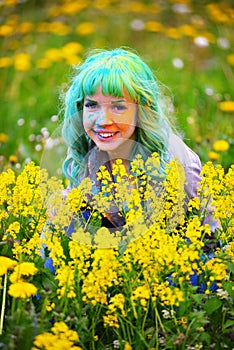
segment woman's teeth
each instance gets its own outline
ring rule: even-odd
[[[106,138],[114,136],[115,133],[114,132],[112,133],[98,133],[98,135],[104,138]]]

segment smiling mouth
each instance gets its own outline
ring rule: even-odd
[[[97,132],[97,134],[100,138],[105,139],[109,139],[113,137],[118,133],[116,132]]]

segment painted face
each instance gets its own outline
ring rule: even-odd
[[[94,95],[85,97],[83,111],[83,122],[84,128],[88,136],[92,139],[99,149],[108,152],[116,151],[122,147],[127,147],[127,140],[133,140],[136,127],[137,106],[130,98],[127,92],[124,93],[124,97],[116,97],[109,95],[103,95],[100,86]]]

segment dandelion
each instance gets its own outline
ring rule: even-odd
[[[218,106],[221,111],[226,112],[234,112],[234,101],[230,100],[225,101],[221,102],[220,102]]]
[[[9,158],[9,162],[14,164],[15,163],[18,161],[18,157],[15,155],[10,155]]]
[[[216,140],[213,144],[213,149],[217,152],[224,152],[228,150],[230,146],[228,142],[225,140]]]
[[[79,35],[84,36],[89,35],[93,33],[95,29],[94,24],[91,22],[84,22],[80,23],[76,28],[76,31]]]
[[[8,292],[12,297],[17,298],[25,299],[37,294],[37,288],[31,283],[20,281],[21,282],[17,282],[10,285]]]
[[[25,53],[20,53],[16,55],[15,54],[14,62],[14,66],[16,70],[21,71],[28,71],[31,67],[31,56],[29,54]]]
[[[0,133],[0,143],[6,143],[8,140],[8,135],[4,133]]]
[[[31,22],[22,22],[24,23],[19,23],[21,24],[17,25],[17,32],[23,34],[25,34],[31,32],[33,30],[34,24]]]
[[[209,42],[207,38],[202,36],[197,36],[194,40],[195,45],[199,47],[207,47],[209,46]]]
[[[220,156],[217,152],[211,151],[209,151],[208,154],[209,159],[212,160],[217,160],[221,157]]]
[[[22,276],[32,276],[37,273],[38,269],[35,267],[34,263],[28,262],[24,262],[19,264],[14,268],[14,270],[10,277],[10,281],[13,283],[14,283],[21,279]]]
[[[16,261],[9,258],[8,257],[0,256],[0,276],[2,276],[6,274],[8,270],[12,270],[17,264],[17,262]]]
[[[124,346],[124,350],[132,350],[132,346],[128,343],[125,343]]]
[[[13,26],[6,24],[2,25],[0,27],[0,36],[4,36],[6,37],[11,35],[12,33],[13,35],[14,30]]]
[[[172,62],[174,67],[177,69],[182,69],[184,67],[184,63],[182,59],[178,58],[174,58]]]
[[[12,58],[10,57],[1,57],[0,60],[0,68],[6,68],[11,66],[12,64]]]
[[[48,31],[57,35],[62,35],[60,36],[67,35],[69,33],[70,33],[71,30],[69,26],[59,21],[55,21],[51,23],[50,22],[48,29]]]
[[[83,9],[88,6],[88,2],[87,1],[83,1],[81,2],[64,2],[61,8],[61,14],[75,14]]]
[[[20,126],[24,125],[25,121],[23,118],[20,118],[17,122],[18,126]]]
[[[144,22],[140,19],[137,19],[133,20],[130,24],[131,28],[136,31],[140,31],[143,30],[145,26]]]
[[[61,55],[61,51],[59,49],[53,48],[51,48],[47,50],[44,55],[45,56],[44,61],[48,60],[48,62],[57,62],[62,59]]]
[[[234,65],[234,53],[232,54],[231,54],[227,56],[227,60],[229,64]]]
[[[145,30],[147,30],[151,32],[162,32],[164,28],[162,24],[160,22],[154,21],[147,21],[145,24]]]
[[[70,55],[74,55],[80,53],[84,50],[84,48],[80,43],[76,42],[70,42],[63,46],[61,50],[61,55],[64,57],[66,57]]]
[[[195,28],[194,27],[194,26],[186,24],[179,26],[179,29],[181,33],[182,34],[189,37],[195,38],[197,36],[197,32]]]

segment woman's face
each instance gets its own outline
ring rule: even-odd
[[[112,152],[118,150],[120,146],[124,146],[127,140],[133,140],[136,128],[137,106],[130,98],[127,92],[124,93],[124,97],[116,97],[109,95],[104,95],[103,96],[100,85],[95,94],[91,96],[86,96],[84,100],[83,115],[83,122],[84,128],[88,136],[92,139],[99,149],[108,152]]]

